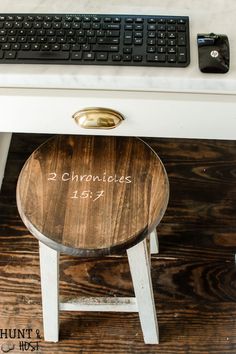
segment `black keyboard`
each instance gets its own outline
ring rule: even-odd
[[[189,34],[189,18],[185,16],[150,16],[128,15],[115,15],[73,14],[69,15],[61,14],[0,14],[0,63],[25,64],[60,64],[111,65],[134,66],[181,67],[185,67],[190,63]]]

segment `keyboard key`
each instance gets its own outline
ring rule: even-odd
[[[102,27],[104,29],[119,30],[120,30],[120,24],[108,23],[104,23]]]
[[[180,32],[185,32],[186,30],[186,26],[184,25],[178,25],[177,27],[177,31]]]
[[[72,48],[72,51],[80,51],[81,49],[81,45],[77,44],[73,44],[71,48]]]
[[[82,28],[84,29],[88,29],[86,30],[91,29],[91,24],[86,22],[84,23],[82,23]]]
[[[8,51],[10,52],[6,52],[5,55],[5,59],[15,59],[16,55],[16,51]]]
[[[134,29],[140,31],[144,30],[143,29],[143,24],[135,24]]]
[[[166,51],[166,47],[160,46],[162,47],[157,47],[157,52],[160,53],[165,53]]]
[[[81,48],[82,48],[82,51],[91,51],[91,45],[87,44],[83,44]]]
[[[102,38],[98,38],[97,41],[98,44],[119,44],[119,38],[107,37],[100,37]]]
[[[105,35],[105,31],[103,30],[98,30],[96,33],[97,37],[104,37]]]
[[[186,44],[186,37],[185,33],[179,33],[178,36],[177,42],[179,46],[185,46]]]
[[[24,50],[30,50],[31,49],[31,45],[27,43],[25,44],[23,44],[21,49]]]
[[[174,47],[168,47],[168,53],[171,54],[175,54],[176,52],[176,48]]]
[[[86,38],[83,37],[79,37],[77,40],[78,43],[81,44],[86,44]],[[70,38],[69,41],[69,43],[76,43],[76,40],[72,38]]]
[[[95,52],[117,52],[119,51],[119,47],[116,45],[94,45],[92,49]]]
[[[72,22],[73,21],[73,17],[71,16],[66,16],[65,19],[66,22]]]
[[[87,22],[91,22],[91,18],[88,16],[83,16],[83,20],[81,21]]]
[[[84,53],[83,55],[83,59],[86,60],[94,60],[95,58],[95,54],[93,53]]]
[[[127,54],[123,55],[123,60],[126,61],[131,61],[132,60],[132,56],[130,54]]]
[[[140,32],[137,31],[135,32],[134,33],[134,37],[137,38],[142,38],[143,37],[143,33],[139,31]]]
[[[3,51],[4,50],[8,50],[11,49],[11,44],[9,43],[4,43],[2,46]]]
[[[176,34],[172,32],[168,33],[168,38],[171,39],[175,39],[176,38]]]
[[[126,24],[124,28],[126,30],[133,30],[133,24]]]
[[[156,25],[154,24],[150,24],[150,26],[149,24],[147,28],[148,30],[149,31],[155,31],[156,29]]]
[[[96,44],[97,42],[97,38],[93,37],[89,37],[91,38],[88,38],[88,43],[91,44]]]
[[[168,56],[168,62],[171,63],[175,63],[177,59],[175,54],[171,54],[169,55]]]
[[[148,54],[147,57],[147,61],[150,62],[165,62],[166,58],[166,55],[164,54]]]
[[[112,60],[115,61],[121,61],[122,58],[121,55],[117,54],[113,55],[112,56]]]
[[[96,59],[99,61],[107,61],[108,59],[108,54],[106,53],[97,53],[96,55]]]
[[[99,23],[95,23],[97,22],[93,23],[91,28],[95,30],[99,30],[101,28],[101,24]]]
[[[18,43],[14,44],[12,44],[12,49],[15,50],[19,50],[21,47],[22,46]]]
[[[32,44],[31,46],[32,50],[38,50],[36,51],[40,50],[41,46],[42,45],[36,44]]]
[[[174,39],[168,39],[168,46],[176,46],[176,40]]]
[[[176,31],[176,26],[174,25],[168,25],[167,27],[167,31],[172,32]]]
[[[114,30],[107,30],[106,32],[106,36],[109,37],[119,37],[120,33],[120,31]]]
[[[147,53],[155,53],[156,51],[156,47],[152,46],[148,46],[147,49]]]
[[[58,52],[60,51],[55,52],[37,51],[33,52],[25,51],[20,51],[19,53],[18,51],[17,57],[18,59],[22,59],[41,60],[64,60],[69,59],[69,53],[67,52]]]
[[[48,39],[48,43],[56,43],[57,38],[55,37],[49,37]]]
[[[184,47],[180,47],[178,51],[178,62],[183,63],[185,63],[187,61],[187,57],[186,48]]]
[[[68,44],[62,44],[61,49],[61,50],[65,51],[69,51],[70,49],[70,45]]]
[[[156,32],[150,31],[148,33],[148,38],[156,38]]]
[[[127,48],[123,48],[123,53],[126,54],[131,54],[132,52],[132,47],[125,47]]]
[[[54,30],[55,29],[57,29],[61,28],[61,23],[59,22],[55,22],[53,25]]]
[[[53,17],[53,20],[56,22],[58,22],[62,20],[62,17],[57,15]]]
[[[101,18],[97,16],[93,16],[92,19],[92,21],[96,23],[101,22]]]
[[[53,17],[51,16],[45,16],[45,21],[47,21],[51,22],[53,19]]]
[[[87,30],[86,34],[88,38],[89,37],[94,37],[95,35],[95,31],[93,30]]]
[[[141,17],[137,17],[135,20],[135,23],[143,23],[144,21],[145,20]]]
[[[39,15],[37,15],[36,18],[37,21],[43,21],[43,16]]]
[[[4,43],[7,42],[7,37],[5,36],[1,36],[0,39],[0,43]]]
[[[131,31],[127,31],[126,33],[125,31],[124,38],[124,44],[132,44],[133,38],[133,33]]]
[[[166,30],[166,26],[163,24],[159,25],[157,27],[158,32],[159,31],[165,31]]]
[[[27,37],[25,36],[21,36],[23,37],[18,37],[18,42],[23,43],[25,43],[27,41]],[[35,39],[31,40],[28,41],[30,42],[36,42],[37,38],[36,40],[36,37],[31,37]]]
[[[150,38],[147,40],[147,44],[150,45],[155,45],[156,43],[156,39],[152,38]]]
[[[166,44],[166,40],[164,39],[158,39],[157,44],[160,46],[162,46]]]
[[[82,58],[82,52],[73,52],[71,55],[71,59],[74,60],[81,60]]]
[[[45,51],[49,51],[51,49],[50,46],[51,45],[46,44],[44,44],[41,46],[41,50]],[[22,47],[22,49],[23,49],[23,48]]]
[[[59,44],[56,44],[52,45],[52,50],[55,51],[59,51],[61,49],[61,45]]]
[[[143,57],[141,56],[143,55],[134,55],[133,58],[134,61],[137,62],[141,62]]]

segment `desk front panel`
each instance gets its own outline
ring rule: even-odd
[[[0,132],[52,133],[63,134],[111,135],[190,138],[229,139],[236,139],[236,96],[232,95],[196,94],[186,93],[161,93],[151,92],[88,90],[64,90],[42,89],[2,89],[0,91],[0,105],[1,109],[0,126]],[[106,130],[81,128],[72,117],[74,113],[86,107],[107,107],[118,111],[126,118],[117,128]]]

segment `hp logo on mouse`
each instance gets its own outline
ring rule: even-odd
[[[217,50],[213,50],[212,52],[211,50],[211,54],[210,52],[211,57],[216,58],[219,56],[219,52]]]

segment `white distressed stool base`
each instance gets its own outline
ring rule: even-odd
[[[4,176],[5,168],[7,160],[8,153],[10,145],[12,134],[10,133],[0,133],[0,191],[1,189],[2,183]]]
[[[159,253],[159,246],[158,237],[156,229],[154,229],[154,231],[149,235],[150,241],[150,254],[155,254]]]
[[[59,311],[93,311],[138,312],[139,314],[144,340],[146,344],[159,344],[159,334],[152,286],[149,255],[147,251],[146,239],[127,250],[128,259],[135,293],[135,297],[111,298],[82,297],[70,302],[62,303],[59,302],[59,252],[52,249],[40,242],[40,264],[43,314],[44,336],[45,341],[57,342],[59,339]],[[157,240],[155,231],[152,236],[154,244]]]

